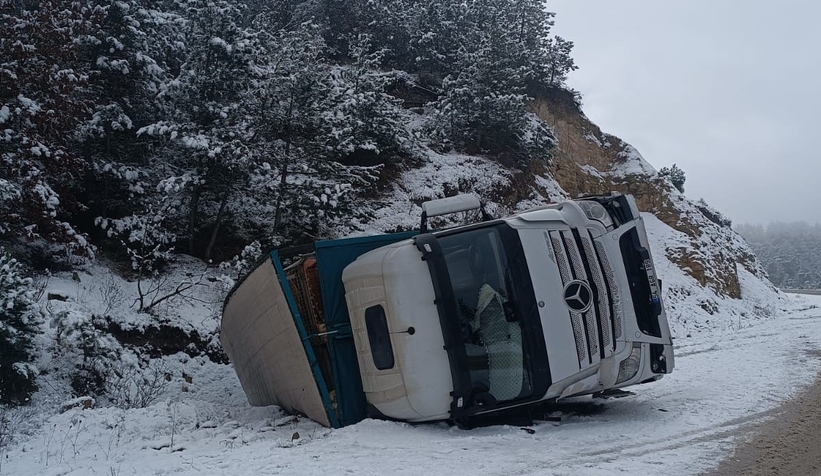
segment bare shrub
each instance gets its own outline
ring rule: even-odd
[[[136,307],[138,312],[156,313],[161,305],[168,305],[177,301],[192,303],[197,302],[207,304],[209,302],[197,297],[197,289],[204,289],[208,287],[211,280],[207,267],[198,273],[187,273],[183,279],[178,280],[173,276],[157,272],[149,276],[138,275],[136,280],[137,288],[137,295],[133,300],[130,307]]]
[[[0,473],[2,470],[2,465],[5,458],[5,453],[8,448],[15,438],[26,426],[30,426],[34,417],[34,411],[30,408],[13,408],[0,406]]]
[[[175,402],[170,409],[170,416],[171,422],[170,429],[171,433],[170,438],[169,452],[174,452],[174,440],[178,430],[179,420],[178,422],[179,402]]]
[[[107,386],[107,394],[112,403],[118,407],[125,409],[146,407],[156,402],[163,394],[169,385],[170,375],[165,364],[161,362],[148,365],[145,369],[126,367],[113,368]]]
[[[50,278],[50,274],[48,270],[46,270],[45,274],[40,275],[35,278],[33,283],[34,295],[34,301],[39,302],[45,294]]]
[[[115,450],[119,448],[121,439],[126,429],[126,417],[127,419],[126,411],[121,410],[113,422],[108,422],[107,426],[110,431],[108,442],[106,447],[103,447],[98,441],[97,445],[105,456],[105,460],[108,461],[112,458]],[[119,472],[119,467],[117,471]]]
[[[117,279],[113,274],[109,273],[100,286],[99,291],[100,299],[104,306],[103,315],[108,316],[111,311],[120,307],[125,303],[127,297],[126,293]]]
[[[774,304],[765,302],[762,300],[758,300],[753,304],[752,312],[755,317],[759,319],[769,319],[775,316],[776,312],[776,308]]]
[[[75,416],[70,421],[68,428],[60,428],[61,437],[60,438],[59,457],[58,464],[62,464],[67,458],[67,454],[71,456],[72,461],[76,461],[77,456],[83,451],[88,444],[88,439],[86,435],[89,427],[79,416]]]

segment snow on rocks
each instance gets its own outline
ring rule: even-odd
[[[80,408],[85,410],[93,408],[95,402],[94,398],[88,396],[84,396],[69,400],[65,402],[61,405],[61,412],[65,412],[74,408]]]
[[[355,221],[352,225],[357,231],[351,236],[376,234],[400,229],[405,230],[418,228],[422,202],[444,197],[457,191],[470,191],[483,198],[492,196],[495,189],[508,184],[511,178],[511,172],[495,161],[482,157],[459,154],[441,154],[427,149],[425,162],[420,166],[404,172],[396,182],[383,207],[377,210],[374,219],[366,223]]]
[[[722,332],[728,329],[735,330],[751,325],[753,321],[763,320],[775,317],[778,310],[786,305],[786,297],[765,280],[751,273],[742,266],[736,266],[743,299],[733,299],[718,295],[713,289],[702,285],[694,278],[670,259],[671,250],[691,249],[692,245],[689,236],[668,226],[649,213],[642,213],[651,247],[651,251],[657,272],[662,281],[665,303],[673,337],[688,337],[697,332]]]
[[[621,163],[616,163],[609,172],[612,176],[619,177],[624,177],[632,175],[656,175],[656,171],[643,157],[634,147],[622,141],[619,146],[620,151],[617,156],[624,161]]]

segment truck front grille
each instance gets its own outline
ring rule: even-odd
[[[585,281],[592,286],[593,284],[589,278],[588,273],[589,268],[586,264],[586,257],[579,249],[572,233],[563,233],[564,242],[570,258],[576,279]],[[596,319],[596,306],[599,304],[594,303],[583,315],[585,326],[585,331],[587,338],[587,343],[591,357],[599,354],[599,331]],[[594,296],[602,294],[597,288],[593,288]]]
[[[563,284],[564,286],[574,279],[571,270],[564,248],[559,237],[560,232],[550,232],[551,243]],[[579,362],[587,360],[586,347],[584,340],[582,325],[582,315],[576,312],[570,312],[570,318]]]
[[[586,281],[593,291],[593,304],[584,314],[569,311],[579,362],[593,363],[595,357],[604,358],[607,352],[615,349],[615,340],[621,336],[621,301],[612,268],[602,245],[593,239],[592,235],[586,230],[573,229],[566,231],[550,231],[550,242],[564,287],[573,280]]]
[[[588,236],[581,236],[584,252],[588,259],[592,277],[592,284],[598,291],[597,296],[600,328],[603,348],[609,348],[612,344],[612,331],[611,326],[612,318],[609,299],[610,289],[605,280],[599,261],[601,258],[595,252],[592,243],[592,239]]]

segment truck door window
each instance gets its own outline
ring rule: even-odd
[[[375,367],[379,370],[386,370],[394,367],[394,356],[384,309],[381,305],[369,307],[365,311],[365,321],[371,352]]]
[[[490,401],[509,401],[527,397],[532,394],[532,372],[528,363],[527,343],[523,337],[520,307],[514,300],[517,293],[507,287],[512,285],[510,279],[505,279],[510,272],[511,260],[507,253],[506,244],[497,227],[487,227],[443,236],[438,238],[443,250],[457,306],[463,342],[467,355],[469,372],[474,395],[487,401],[486,393],[493,397]]]

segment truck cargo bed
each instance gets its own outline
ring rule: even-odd
[[[363,253],[414,236],[416,231],[359,238],[324,241],[296,249],[272,251],[230,292],[224,303],[220,337],[221,343],[232,362],[250,404],[256,406],[277,405],[290,412],[304,415],[326,426],[339,427],[359,422],[368,415],[341,277],[343,269]]]

